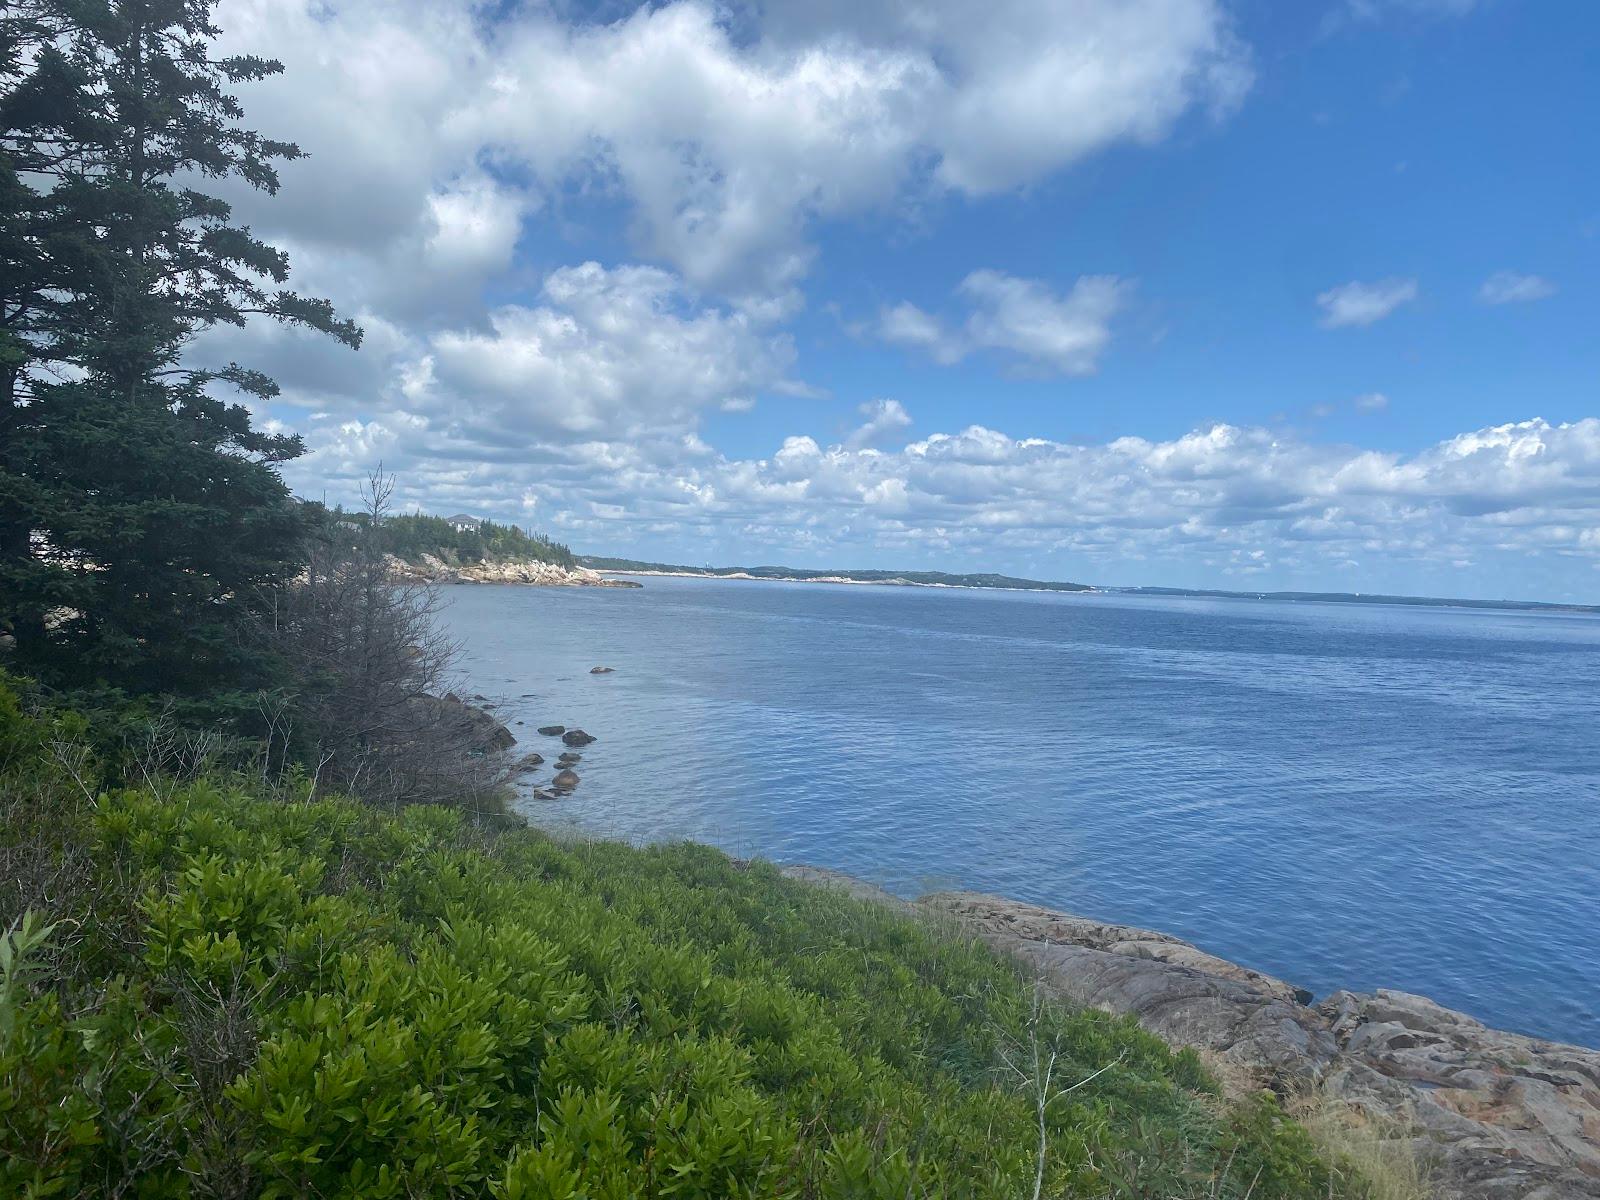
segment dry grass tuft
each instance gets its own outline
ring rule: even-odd
[[[1299,1121],[1305,1126],[1319,1150],[1330,1161],[1344,1165],[1366,1185],[1365,1195],[1371,1200],[1429,1200],[1434,1194],[1425,1164],[1419,1158],[1415,1140],[1401,1120],[1379,1118],[1321,1090],[1298,1098],[1290,1107]]]

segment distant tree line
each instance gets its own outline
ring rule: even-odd
[[[576,565],[576,559],[569,547],[541,533],[487,520],[472,523],[422,514],[399,514],[387,517],[383,524],[383,539],[393,555],[414,562],[424,554],[430,554],[452,564],[530,560],[570,567]]]

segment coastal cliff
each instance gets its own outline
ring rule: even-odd
[[[1095,921],[993,896],[962,892],[935,893],[909,903],[859,880],[823,868],[789,867],[783,873],[970,933],[1025,965],[1049,992],[1072,1004],[1128,1014],[1172,1045],[1209,1052],[1252,1086],[1265,1086],[1290,1097],[1315,1094],[1409,1140],[1439,1200],[1600,1200],[1600,1051],[1495,1030],[1420,996],[1382,989],[1368,995],[1339,990],[1319,1002],[1290,984],[1225,960],[1163,933]]]

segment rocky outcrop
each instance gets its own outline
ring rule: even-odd
[[[1132,1014],[1145,1026],[1175,1044],[1205,1047],[1239,1068],[1269,1074],[1301,1088],[1318,1083],[1336,1051],[1334,1039],[1315,1014],[1298,1002],[1296,989],[1282,981],[1212,956],[1181,940],[1155,932],[1074,917],[1031,905],[970,893],[942,893],[922,898],[919,909],[955,922],[1030,965],[1053,992],[1072,1003]]]
[[[464,702],[452,693],[442,697],[420,694],[407,701],[417,712],[419,722],[439,728],[454,741],[467,749],[483,753],[497,753],[508,749],[517,743],[515,737],[506,726],[486,711]]]
[[[579,566],[569,567],[532,560],[485,562],[452,565],[433,555],[425,554],[412,562],[390,555],[387,559],[391,573],[397,579],[454,584],[483,583],[512,583],[539,586],[637,588],[643,586],[635,581],[608,578],[591,569]]]
[[[1442,1195],[1516,1200],[1565,1200],[1600,1197],[1600,1052],[1490,1029],[1472,1018],[1415,995],[1381,989],[1370,996],[1336,991],[1315,1009],[1331,1029],[1339,1049],[1325,1085],[1328,1092],[1365,1113],[1400,1119],[1438,1159]]]
[[[1370,995],[1339,991],[1312,1007],[1308,994],[1281,980],[1219,958],[1170,935],[1077,917],[1027,904],[971,893],[938,893],[910,904],[851,877],[817,868],[788,867],[783,874],[932,919],[975,936],[1026,964],[1048,990],[1069,1002],[1128,1014],[1172,1044],[1209,1050],[1252,1080],[1286,1094],[1317,1090],[1411,1139],[1439,1200],[1600,1200],[1600,1052],[1494,1030],[1421,997],[1382,989]]]

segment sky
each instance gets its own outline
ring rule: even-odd
[[[265,324],[204,334],[193,355],[267,369],[284,387],[260,421],[304,434],[309,452],[284,469],[299,494],[348,503],[381,461],[406,508],[495,518],[546,531],[582,552],[686,563],[977,570],[1105,584],[1327,590],[1600,602],[1600,142],[1600,4],[1576,0],[874,0],[469,5],[410,0],[222,0],[225,48],[279,58],[284,75],[240,89],[250,125],[305,149],[272,197],[227,186],[238,219],[290,253],[296,290],[329,297],[367,330],[360,352]]]

